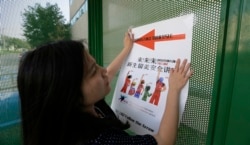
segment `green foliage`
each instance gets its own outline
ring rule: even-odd
[[[1,39],[3,40],[1,41],[0,42],[0,48],[4,50],[10,50],[8,49],[17,50],[26,49],[26,50],[31,48],[28,42],[25,40],[17,38],[9,37],[10,36],[5,36],[3,35]]]
[[[22,48],[29,49],[30,47],[30,45],[24,40],[17,38],[5,37],[6,45],[7,48],[10,48],[12,46],[15,48]]]
[[[44,43],[60,40],[65,39],[70,39],[71,35],[70,29],[70,25],[69,24],[65,24],[65,20],[60,9],[57,4],[53,5],[49,3],[46,4],[46,7],[42,7],[40,4],[36,3],[34,7],[28,6],[28,9],[25,9],[25,11],[23,14],[23,21],[24,35],[29,43],[33,47],[40,45]]]

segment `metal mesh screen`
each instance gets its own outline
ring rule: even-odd
[[[19,127],[20,118],[18,96],[16,79],[17,77],[17,70],[19,59],[19,54],[17,53],[7,51],[3,50],[0,50],[0,144],[7,145],[16,145],[20,144],[20,125]]]
[[[195,71],[194,75],[191,79],[188,99],[186,104],[184,113],[180,125],[178,134],[177,145],[201,145],[206,144],[210,110],[211,106],[214,78],[218,42],[219,40],[219,29],[221,8],[222,2],[218,1],[191,0],[185,1],[153,1],[139,0],[141,1],[133,0],[105,0],[103,3],[104,51],[104,65],[108,64],[120,50],[116,47],[121,46],[123,34],[130,25],[139,26],[151,23],[158,21],[193,13],[195,14],[192,47],[192,55],[191,57],[192,67]]]
[[[7,50],[3,47],[0,46],[1,47],[0,52],[0,144],[3,145],[17,145],[21,144],[20,131],[20,124],[19,126],[20,121],[19,104],[18,98],[17,83],[16,84],[17,78],[17,72],[19,60],[19,52],[11,51]],[[5,41],[3,35],[2,37],[2,41]]]

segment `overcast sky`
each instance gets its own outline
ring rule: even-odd
[[[24,11],[25,8],[26,10],[28,6],[34,6],[35,3],[40,3],[43,7],[48,2],[52,4],[53,4],[57,3],[63,15],[67,22],[69,22],[69,0],[0,0],[0,35],[6,35],[12,37],[21,38],[25,38],[21,35],[23,35],[22,28],[22,22],[23,24],[21,13],[25,12]]]

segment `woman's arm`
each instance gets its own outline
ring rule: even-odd
[[[175,68],[170,71],[169,80],[169,89],[167,97],[167,102],[165,110],[160,126],[158,134],[154,136],[156,138],[158,145],[174,145],[175,143],[178,129],[179,115],[179,102],[180,92],[187,82],[193,73],[192,69],[190,72],[190,64],[189,62],[188,64],[186,59],[181,63],[179,59],[178,59],[176,63],[176,64]]]
[[[107,70],[108,75],[109,79],[109,81],[112,81],[113,78],[116,73],[117,73],[121,66],[123,62],[127,57],[131,50],[133,46],[134,36],[131,32],[131,30],[129,30],[129,31],[125,33],[124,42],[124,48],[122,50],[114,60],[108,65]]]

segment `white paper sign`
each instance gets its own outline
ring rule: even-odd
[[[114,111],[120,120],[126,122],[128,120],[131,126],[130,130],[137,134],[156,134],[158,131],[165,107],[167,99],[168,87],[168,78],[170,69],[174,67],[177,59],[179,58],[182,60],[187,58],[189,63],[191,58],[192,37],[193,19],[194,15],[192,14],[187,15],[154,23],[131,29],[133,34],[134,32],[135,41],[133,49],[121,68],[118,78],[111,106]],[[188,82],[181,92],[180,101],[180,120],[183,113],[188,94]]]

